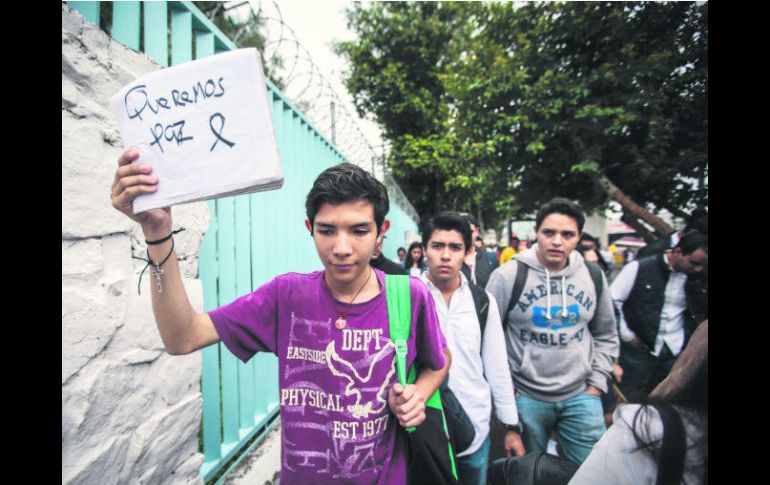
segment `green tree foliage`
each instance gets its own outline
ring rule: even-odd
[[[346,83],[360,115],[373,113],[383,128],[387,139],[395,140],[404,135],[421,136],[439,133],[448,115],[443,99],[445,90],[440,78],[444,66],[451,60],[447,54],[446,45],[452,39],[461,5],[430,2],[375,2],[365,7],[357,3],[348,13],[348,26],[358,33],[360,41],[339,43],[336,50],[348,57],[351,64],[351,71]]]
[[[472,147],[456,136],[449,122],[452,118],[443,79],[447,67],[453,60],[452,43],[458,36],[469,8],[461,3],[411,2],[376,2],[364,7],[357,3],[348,13],[348,26],[359,34],[359,41],[338,43],[337,52],[349,58],[351,69],[345,83],[361,116],[371,113],[383,129],[385,138],[390,141],[391,151],[386,162],[405,193],[413,202],[423,220],[444,208],[470,210],[480,191],[485,175],[462,163],[462,156],[470,152]]]
[[[522,205],[532,207],[559,193],[579,200],[588,208],[600,206],[607,200],[607,193],[597,184],[595,175],[600,171],[635,200],[657,208],[667,208],[675,212],[690,203],[707,204],[707,190],[696,190],[690,182],[704,178],[707,168],[707,90],[708,68],[707,43],[707,4],[681,3],[606,3],[529,4],[515,10],[512,4],[491,4],[478,13],[476,34],[470,37],[471,54],[456,64],[449,81],[458,109],[456,120],[460,131],[470,138],[476,133],[495,145],[505,162],[515,170],[519,183],[515,194]]]
[[[402,5],[374,4],[349,11],[350,24],[361,40],[339,46],[352,63],[348,87],[355,94],[360,112],[374,114],[393,146],[389,162],[399,183],[408,186],[422,216],[451,204],[474,209],[492,222],[501,215],[529,211],[556,194],[578,199],[587,210],[604,206],[609,198],[600,174],[642,205],[656,211],[664,207],[677,215],[694,204],[707,205],[708,61],[708,3],[604,3],[586,2],[522,4],[486,2],[461,4]]]

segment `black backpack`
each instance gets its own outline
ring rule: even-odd
[[[466,277],[469,286],[472,294],[477,315],[481,329],[481,336],[483,341],[484,331],[488,314],[489,303],[489,299],[484,288],[480,285],[473,283],[471,276],[470,268],[463,262],[461,270]]]
[[[468,281],[469,287],[473,296],[474,304],[481,331],[481,339],[483,343],[484,334],[489,308],[489,298],[484,288],[481,287]]]

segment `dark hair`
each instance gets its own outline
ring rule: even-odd
[[[539,210],[536,216],[536,224],[535,229],[538,230],[544,219],[552,213],[557,213],[572,217],[576,221],[578,228],[578,232],[582,232],[585,221],[585,216],[580,206],[566,198],[557,197],[544,204]]]
[[[655,388],[649,397],[642,398],[641,405],[635,414],[630,428],[638,445],[638,449],[650,453],[654,461],[659,464],[665,457],[660,457],[661,439],[652,439],[649,424],[653,407],[659,409],[664,407],[675,406],[674,410],[683,420],[685,435],[688,431],[687,421],[694,420],[695,426],[702,434],[694,445],[704,456],[703,470],[705,477],[704,483],[708,482],[708,328],[708,321],[703,321],[694,333],[687,346],[680,354],[673,368],[664,381]],[[686,437],[680,435],[680,431],[676,427],[663,430],[672,436],[672,442],[688,443]],[[691,451],[687,445],[686,452]]]
[[[466,253],[471,248],[472,242],[472,233],[468,219],[455,212],[443,212],[430,219],[423,229],[422,236],[423,246],[427,248],[431,237],[436,230],[457,231],[462,235]]]
[[[411,255],[413,248],[420,247],[422,251],[422,243],[416,241],[411,243],[408,249],[405,260],[404,264],[404,268],[408,270],[413,266],[414,260]],[[419,261],[417,261],[418,267],[422,268],[424,260],[424,251],[423,249],[421,257]]]
[[[585,258],[587,252],[593,252],[596,256],[597,261],[594,263],[599,265],[603,272],[608,276],[609,268],[608,264],[604,259],[600,252],[601,245],[599,239],[594,237],[589,233],[583,232],[575,249]],[[589,249],[582,244],[585,242],[592,242],[595,244],[595,248]]]
[[[464,213],[457,213],[460,217],[464,218],[469,224],[474,225],[478,228],[479,226],[477,222],[475,217],[471,214],[462,212]]]
[[[358,166],[348,163],[344,163],[327,168],[317,177],[310,191],[308,192],[305,205],[306,213],[312,229],[317,212],[324,203],[335,205],[357,200],[365,200],[373,204],[377,235],[389,210],[389,200],[387,190],[384,185],[368,172]]]
[[[683,236],[679,241],[675,247],[680,249],[683,255],[688,255],[701,248],[704,252],[708,253],[708,236],[696,231],[695,232],[691,232]]]
[[[674,411],[682,420],[684,427],[684,437],[675,426],[664,431],[672,436],[671,441],[685,443],[685,463],[682,470],[682,476],[687,471],[686,460],[686,455],[693,451],[703,454],[703,463],[690,467],[690,471],[696,474],[700,471],[704,476],[704,483],[708,483],[708,361],[693,379],[692,385],[667,399],[646,398],[634,415],[633,423],[630,427],[637,445],[637,450],[643,450],[651,456],[659,467],[664,460],[674,458],[661,456],[662,438],[653,438],[649,423],[652,418],[653,408],[659,409],[667,404],[675,406]],[[697,427],[702,434],[700,438],[690,447],[687,441],[687,422],[694,419]]]
[[[579,242],[587,241],[592,242],[597,245],[598,248],[599,244],[599,240],[587,232],[583,232],[580,237]]]
[[[696,208],[685,220],[686,224],[683,230],[684,232],[697,231],[708,236],[708,212],[703,208]]]
[[[675,393],[665,398],[654,398],[648,397],[643,399],[639,408],[635,413],[630,428],[637,444],[637,450],[643,450],[651,455],[653,459],[659,466],[663,459],[660,455],[660,450],[662,446],[662,439],[654,439],[649,425],[652,416],[653,408],[659,408],[668,404],[675,406],[674,410],[683,421],[685,437],[680,435],[680,431],[675,428],[665,430],[666,433],[672,434],[672,441],[687,443],[687,420],[697,419],[695,423],[702,435],[692,448],[700,448],[700,452],[704,454],[703,466],[704,484],[708,483],[708,362],[707,358],[687,385]],[[686,444],[685,453],[689,453],[692,449]],[[687,469],[686,465],[683,470],[683,474]],[[689,470],[694,473],[700,470]]]
[[[400,251],[404,251],[406,254],[406,249],[404,247],[400,247],[397,249],[397,253],[402,252]]]

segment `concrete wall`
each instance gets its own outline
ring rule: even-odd
[[[63,5],[62,10],[62,483],[102,485],[124,483],[202,483],[198,470],[204,458],[196,449],[201,414],[200,375],[201,352],[176,358],[165,353],[151,310],[148,288],[149,270],[144,274],[142,296],[137,295],[138,276],[145,263],[132,259],[132,255],[146,257],[143,234],[137,225],[111,207],[110,192],[117,160],[124,147],[108,109],[108,97],[140,75],[160,68],[147,57],[110,40],[106,34]],[[175,237],[176,247],[190,300],[198,312],[203,310],[202,288],[197,277],[197,253],[210,219],[206,204],[199,203],[173,208],[175,226],[188,229]]]

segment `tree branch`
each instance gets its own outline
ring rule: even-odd
[[[673,229],[661,219],[644,208],[635,202],[628,196],[610,180],[604,175],[597,174],[598,182],[607,193],[611,199],[619,203],[624,209],[632,214],[639,219],[652,226],[658,237],[663,237],[672,232]]]

